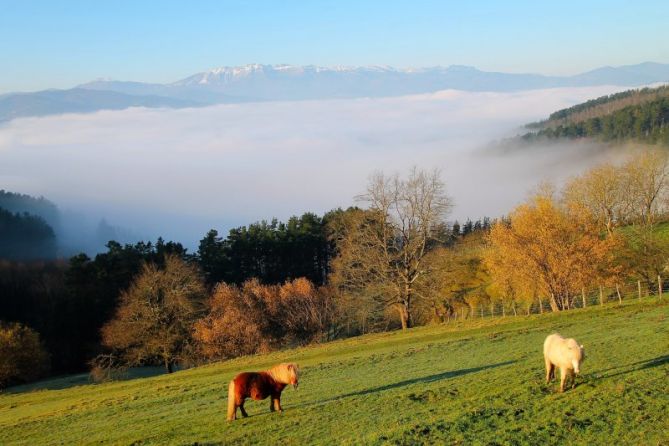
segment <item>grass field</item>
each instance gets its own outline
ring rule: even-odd
[[[40,386],[14,388],[0,395],[0,444],[46,445],[51,444],[293,444],[613,444],[648,445],[669,444],[669,297],[571,311],[566,313],[481,320],[367,336],[317,346],[234,360],[166,375],[98,385],[77,385],[79,378],[41,383],[53,390],[34,390]],[[269,413],[269,401],[246,403],[249,418],[230,423],[225,421],[227,383],[237,371],[263,369],[275,363],[288,360],[300,362],[303,372],[299,391],[287,389],[282,398],[285,413]],[[585,344],[587,356],[575,389],[562,394],[556,392],[557,384],[543,385],[542,342],[546,335],[556,330]]]

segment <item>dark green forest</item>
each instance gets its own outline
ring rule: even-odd
[[[642,103],[662,98],[669,97],[669,86],[662,86],[654,88],[646,88],[629,90],[599,97],[564,109],[559,110],[550,114],[548,119],[541,121],[527,124],[526,127],[532,129],[544,129],[550,127],[555,127],[568,121],[576,121],[583,120],[584,117],[589,115],[603,115],[612,112],[630,105],[638,105]]]
[[[629,106],[604,116],[590,118],[586,120],[550,127],[534,132],[527,133],[520,138],[525,142],[530,142],[547,139],[551,140],[563,138],[571,139],[584,138],[592,138],[607,142],[619,142],[630,140],[651,144],[669,145],[669,98],[662,98],[638,105]]]
[[[56,254],[56,237],[54,231],[42,217],[25,213],[14,213],[0,207],[0,259],[26,260],[35,259],[54,258]]]
[[[60,224],[60,213],[57,206],[54,203],[43,197],[34,197],[25,194],[15,193],[0,189],[0,207],[12,213],[27,213],[41,218],[54,229]]]
[[[9,192],[4,190],[0,190],[0,259],[24,260],[47,259],[54,259],[57,254],[57,238],[54,226],[59,225],[59,212],[56,205],[43,197],[36,198],[28,195]]]
[[[516,138],[525,143],[531,143],[544,140],[591,138],[606,142],[621,142],[630,140],[650,144],[669,145],[669,85],[655,88],[647,88],[627,91],[601,97],[552,113],[547,120],[529,124],[525,127],[535,130]]]

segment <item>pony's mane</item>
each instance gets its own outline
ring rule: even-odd
[[[299,375],[299,369],[297,364],[291,363],[282,363],[275,366],[266,371],[275,381],[285,384],[291,384],[294,377],[297,382]]]

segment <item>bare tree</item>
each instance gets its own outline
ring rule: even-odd
[[[615,227],[626,222],[630,210],[629,189],[626,183],[622,168],[608,163],[593,168],[581,176],[574,178],[565,185],[564,200],[571,212],[586,212],[594,220],[605,228],[608,235],[612,234]]]
[[[627,192],[631,199],[632,210],[636,221],[643,226],[650,227],[656,222],[659,216],[667,210],[669,194],[669,154],[666,150],[657,149],[645,151],[633,157],[623,167],[626,176]]]
[[[431,272],[432,268],[427,255],[431,248],[439,241],[437,235],[451,206],[451,199],[447,196],[444,185],[437,170],[429,172],[413,168],[405,180],[397,175],[387,176],[382,173],[376,173],[370,179],[366,193],[356,198],[368,206],[365,211],[356,210],[349,214],[349,221],[344,231],[338,235],[337,242],[339,256],[334,263],[333,283],[345,292],[354,292],[397,310],[403,330],[413,325],[413,308],[418,282]]]
[[[635,275],[643,277],[650,288],[658,276],[666,267],[669,254],[669,247],[661,234],[654,226],[665,217],[669,208],[669,153],[662,149],[646,149],[630,158],[622,167],[626,192],[629,199],[632,225],[626,230],[626,245],[620,256],[624,262]]]

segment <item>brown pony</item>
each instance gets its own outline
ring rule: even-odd
[[[255,400],[262,400],[271,395],[270,411],[282,411],[280,400],[281,393],[286,386],[291,384],[296,390],[298,386],[299,372],[298,364],[288,363],[282,363],[268,370],[259,372],[245,372],[239,374],[229,383],[227,420],[236,420],[237,407],[239,408],[243,417],[248,416],[244,408],[245,399],[250,397]]]

